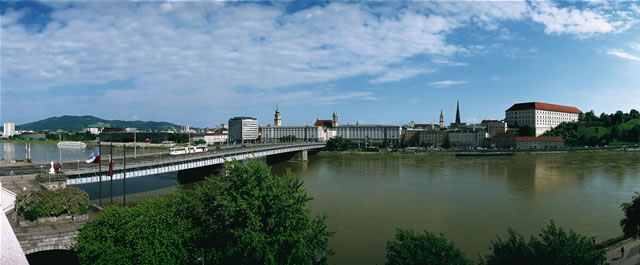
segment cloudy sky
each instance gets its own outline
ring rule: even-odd
[[[460,100],[462,120],[468,122],[504,118],[504,111],[514,103],[536,101],[576,106],[584,111],[611,112],[640,107],[640,2],[575,2],[512,1],[508,2],[445,1],[425,2],[252,2],[246,3],[210,1],[184,2],[2,2],[0,6],[1,120],[12,120],[19,124],[59,115],[93,115],[108,119],[167,121],[201,127],[224,123],[231,116],[256,116],[263,125],[272,123],[276,103],[280,106],[284,125],[309,125],[317,118],[328,119],[335,110],[343,123],[394,124],[437,122],[442,109],[447,123],[454,121],[456,100]]]

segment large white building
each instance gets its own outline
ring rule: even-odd
[[[349,139],[356,143],[377,144],[384,143],[397,144],[401,142],[402,126],[373,125],[346,125],[344,126],[339,126],[332,128],[336,131],[335,135],[345,139]]]
[[[15,123],[8,121],[3,124],[4,131],[2,136],[3,138],[7,138],[12,136],[16,134],[15,129]]]
[[[535,136],[539,136],[545,132],[550,130],[563,122],[576,122],[581,111],[574,107],[535,102],[513,104],[513,106],[506,110],[505,120],[509,126],[515,126],[517,127],[528,126],[535,129]]]
[[[228,137],[230,141],[235,142],[239,142],[250,141],[258,139],[259,135],[259,124],[257,118],[247,117],[235,117],[230,119],[228,123],[229,129]]]
[[[475,131],[464,131],[466,132],[459,131],[455,131],[448,133],[449,142],[451,146],[462,147],[473,147],[484,146],[487,133],[483,130],[477,130]]]
[[[268,126],[263,128],[262,126],[261,131],[263,139],[268,142],[275,141],[279,141],[283,137],[287,137],[291,136],[295,137],[297,141],[324,141],[326,137],[324,132],[323,127],[317,126]]]
[[[210,133],[212,134],[194,135],[192,138],[194,142],[200,140],[201,140],[205,141],[207,145],[212,145],[218,143],[225,143],[228,139],[228,134],[226,133]]]

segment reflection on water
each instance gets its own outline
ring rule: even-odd
[[[640,191],[640,154],[603,152],[595,153],[519,155],[512,157],[473,157],[457,158],[450,156],[343,154],[323,153],[310,157],[309,163],[287,162],[273,165],[274,174],[282,174],[287,167],[303,178],[310,195],[314,198],[312,205],[315,213],[328,215],[329,228],[338,232],[330,243],[337,253],[329,262],[337,264],[381,264],[385,262],[385,245],[387,240],[392,240],[395,228],[409,228],[443,233],[465,251],[470,258],[487,253],[490,240],[505,233],[507,228],[511,227],[524,234],[536,233],[552,219],[562,226],[573,229],[588,236],[597,236],[600,241],[622,234],[617,222],[622,216],[619,205],[630,199],[634,191]]]
[[[31,143],[31,158],[33,162],[62,161],[78,161],[82,162],[87,159],[97,146],[93,146],[89,145],[85,148],[58,148],[56,144]],[[26,143],[14,142],[9,143],[5,142],[0,142],[1,158],[7,161],[16,160],[21,160],[25,159],[26,155],[25,149]],[[137,154],[154,153],[158,152],[161,150],[138,147],[136,151]],[[113,156],[122,156],[122,148],[113,148]],[[105,155],[109,153],[109,146],[102,146],[102,154]],[[132,148],[127,148],[127,155],[135,153]]]

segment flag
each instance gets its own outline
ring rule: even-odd
[[[113,162],[111,161],[109,161],[109,170],[108,168],[107,176],[112,176],[113,174]]]
[[[99,148],[96,148],[90,155],[86,161],[84,162],[89,163],[100,163],[100,159]]]

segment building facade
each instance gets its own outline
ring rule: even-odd
[[[292,136],[296,138],[297,141],[324,141],[326,137],[324,133],[323,127],[319,126],[268,126],[266,127],[262,127],[262,136],[265,141],[270,142],[275,142],[279,141],[283,137],[288,137]]]
[[[380,144],[384,143],[393,144],[399,144],[401,140],[402,128],[401,126],[372,125],[371,125],[348,125],[344,126],[338,126],[333,128],[336,132],[336,136],[351,140],[355,143],[372,144]]]
[[[460,147],[479,147],[484,146],[486,137],[486,132],[483,130],[479,130],[475,131],[454,131],[449,133],[448,136],[449,142],[451,146]]]
[[[212,134],[194,135],[192,138],[194,142],[200,140],[201,140],[205,141],[207,145],[212,145],[218,143],[225,143],[228,139],[228,134],[226,133],[210,133]]]
[[[253,141],[259,139],[259,124],[257,118],[247,117],[235,117],[230,119],[228,123],[229,127],[229,131],[228,136],[230,141],[235,142]]]
[[[3,124],[4,128],[3,134],[2,136],[3,138],[7,138],[12,136],[16,134],[15,129],[15,123],[8,121]]]
[[[580,110],[574,107],[536,102],[514,104],[513,106],[506,110],[505,120],[509,126],[521,127],[527,126],[535,129],[535,136],[539,136],[545,132],[550,130],[563,122],[576,122],[581,112]]]
[[[487,132],[489,135],[489,137],[492,137],[499,133],[503,133],[507,132],[508,127],[506,122],[505,121],[497,120],[483,120],[481,123],[482,126],[486,127]]]
[[[86,133],[87,132],[91,133],[92,134],[99,134],[100,132],[99,128],[83,128],[82,132]]]
[[[562,137],[515,137],[516,147],[518,149],[564,149],[564,142]]]

